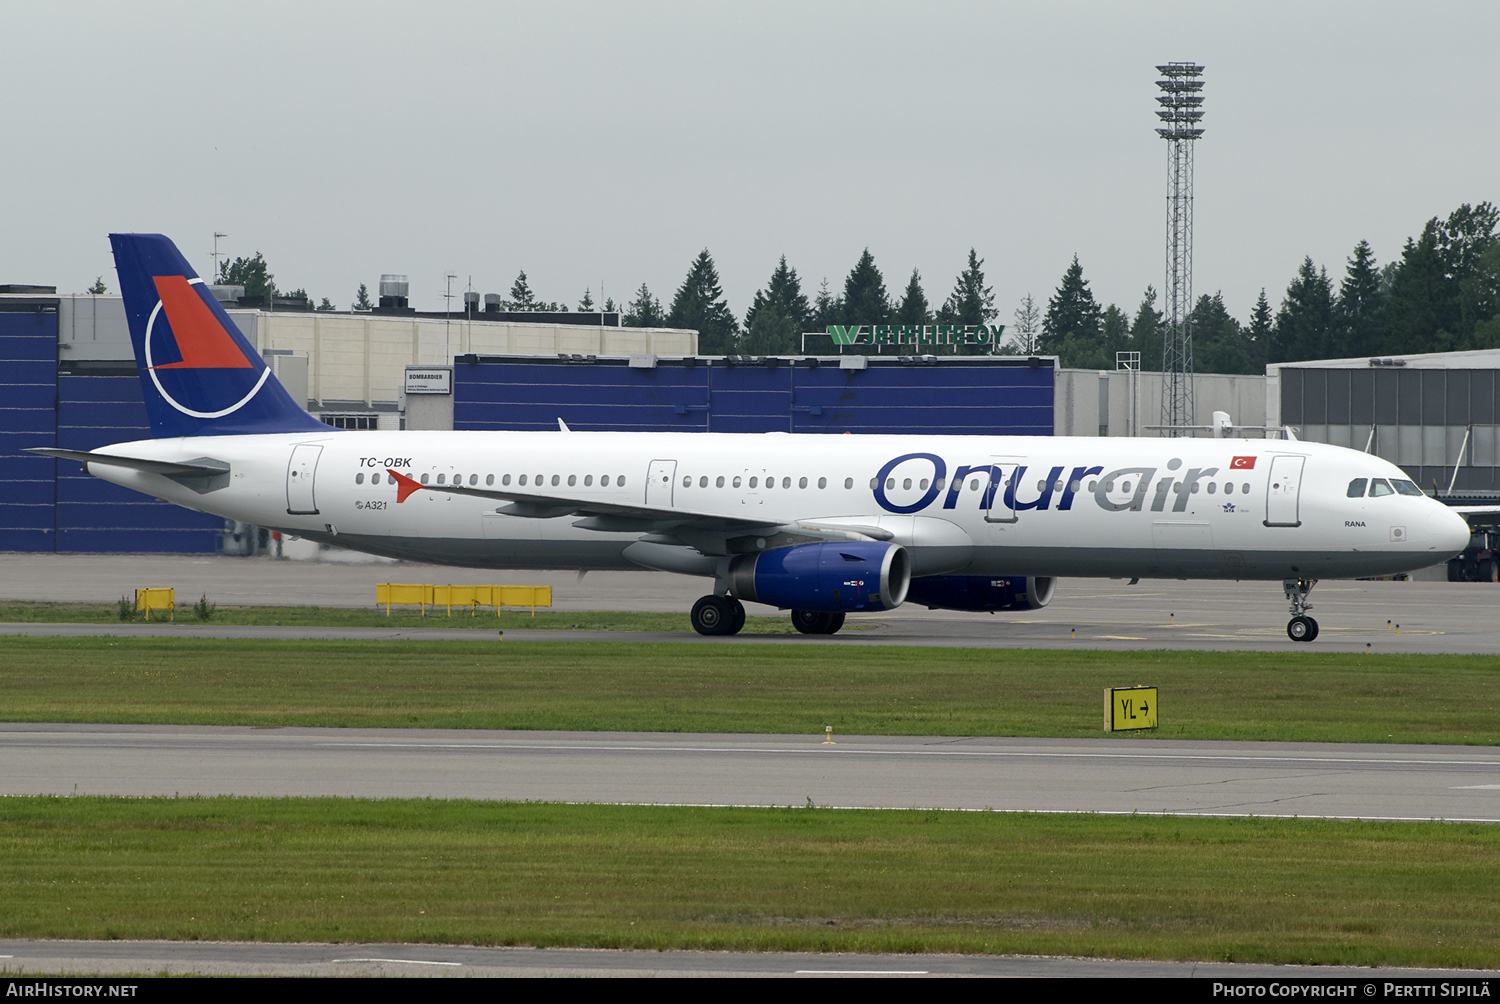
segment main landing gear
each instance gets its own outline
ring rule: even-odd
[[[697,633],[708,636],[725,636],[737,634],[744,626],[746,613],[742,603],[733,597],[721,595],[707,595],[700,598],[693,606],[690,617],[693,628]],[[831,635],[840,630],[846,621],[844,612],[828,612],[792,610],[792,623],[800,633],[812,635],[820,634]]]
[[[792,610],[792,623],[800,633],[812,635],[819,634],[831,635],[840,630],[846,620],[844,611],[832,612],[823,612],[800,610]]]
[[[1319,628],[1317,621],[1305,613],[1310,607],[1307,598],[1317,580],[1303,579],[1285,579],[1283,585],[1285,594],[1291,604],[1290,611],[1293,615],[1287,626],[1287,633],[1290,639],[1297,642],[1311,642],[1318,636]]]
[[[745,624],[746,613],[740,601],[730,596],[707,595],[700,598],[693,606],[690,617],[693,628],[697,633],[708,636],[737,634]]]

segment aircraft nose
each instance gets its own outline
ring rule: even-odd
[[[1457,554],[1469,546],[1471,531],[1467,520],[1461,515],[1443,506],[1440,511],[1433,512],[1426,521],[1426,528],[1436,550],[1445,554]]]

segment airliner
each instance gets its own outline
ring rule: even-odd
[[[1290,606],[1289,639],[1308,643],[1319,635],[1308,597],[1316,580],[1392,574],[1440,563],[1466,547],[1471,533],[1462,515],[1427,496],[1394,465],[1364,452],[1291,440],[584,432],[553,431],[343,431],[318,422],[291,398],[170,240],[159,234],[114,234],[111,239],[153,437],[86,452],[48,448],[36,452],[83,462],[94,476],[182,506],[324,543],[391,557],[486,569],[662,570],[700,576],[713,584],[691,609],[691,624],[702,635],[733,635],[744,625],[746,601],[787,610],[804,634],[833,634],[849,612],[890,610],[908,602],[936,609],[983,612],[1036,609],[1050,602],[1057,576],[1281,581]]]

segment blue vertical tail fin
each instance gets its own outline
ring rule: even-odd
[[[155,234],[114,234],[110,236],[150,424],[155,438],[331,430],[313,417],[291,398],[169,238]]]

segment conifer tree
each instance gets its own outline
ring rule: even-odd
[[[1381,327],[1383,302],[1379,270],[1368,242],[1361,240],[1355,247],[1347,266],[1346,275],[1341,285],[1336,306],[1336,354],[1343,357],[1379,353],[1383,342]]]
[[[845,324],[871,325],[888,323],[890,316],[890,302],[881,275],[867,247],[845,281],[843,301],[843,320]]]
[[[355,300],[350,309],[357,311],[367,311],[373,309],[374,304],[370,300],[366,283],[360,283]]]
[[[1245,332],[1247,353],[1252,367],[1251,372],[1263,372],[1268,359],[1274,327],[1274,318],[1263,287],[1252,312],[1250,324]]]
[[[699,352],[706,354],[727,354],[735,351],[738,334],[738,325],[723,296],[713,259],[705,247],[692,263],[682,285],[676,293],[667,320],[668,327],[696,329],[699,333]]]
[[[765,289],[757,291],[745,318],[744,326],[747,332],[753,327],[754,320],[761,309],[769,305],[780,315],[790,320],[798,333],[807,330],[812,316],[812,309],[800,286],[800,279],[795,269],[789,267],[783,254],[777,267],[773,272]]]
[[[592,298],[590,289],[587,286],[584,294],[578,305],[579,312],[593,312],[595,309],[595,304]]]
[[[1330,357],[1334,320],[1334,297],[1331,283],[1325,269],[1316,269],[1309,257],[1305,257],[1296,277],[1289,286],[1281,308],[1277,315],[1272,340],[1272,352],[1267,362],[1287,362]]]
[[[509,310],[525,312],[544,309],[544,306],[538,303],[534,294],[529,285],[527,276],[523,269],[519,273],[511,288],[507,306]]]
[[[1157,294],[1153,286],[1148,286],[1130,327],[1130,350],[1140,352],[1141,371],[1160,371],[1162,363],[1162,349],[1164,314],[1156,308]]]
[[[1075,366],[1074,360],[1083,354],[1094,355],[1099,351],[1101,311],[1083,275],[1080,263],[1075,255],[1056,293],[1050,300],[1043,322],[1041,345],[1044,352],[1059,355],[1063,366]]]
[[[661,327],[665,325],[666,318],[659,300],[653,296],[647,285],[644,282],[637,292],[635,299],[626,307],[622,319],[622,325],[633,327]]]
[[[970,249],[967,266],[957,277],[954,289],[945,302],[938,316],[941,323],[972,325],[987,324],[997,316],[998,312],[994,307],[994,295],[992,289],[984,285],[985,277],[982,270],[983,260],[978,258],[975,249]]]
[[[900,300],[896,305],[891,317],[891,323],[905,325],[924,325],[932,320],[929,303],[922,288],[919,272],[914,268],[910,279]]]

